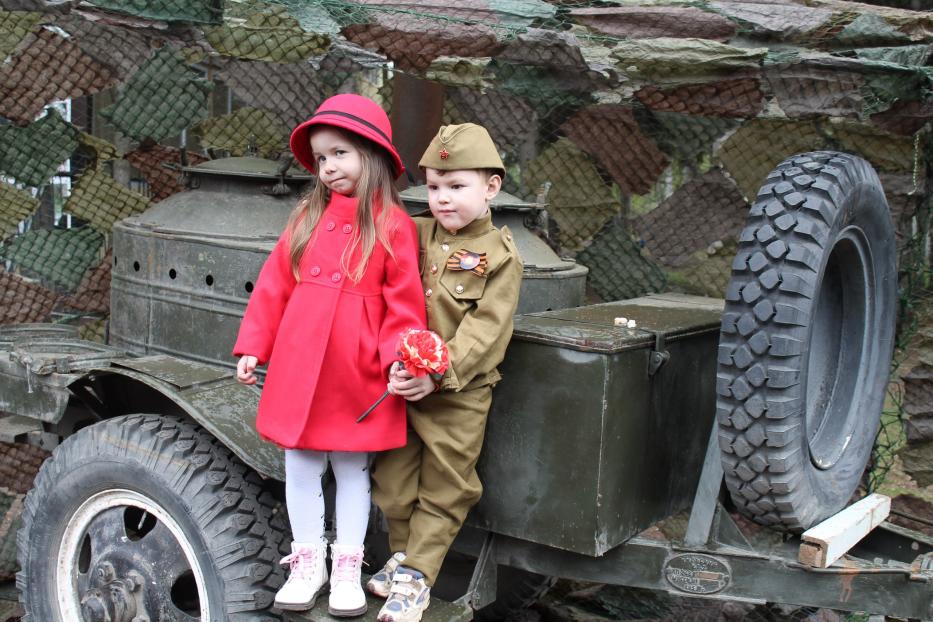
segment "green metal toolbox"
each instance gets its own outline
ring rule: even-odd
[[[496,386],[479,468],[484,487],[483,497],[467,521],[472,526],[566,550],[599,556],[655,523],[691,505],[715,415],[715,369],[722,300],[677,294],[658,294],[630,300],[517,316],[514,335],[501,370],[504,379]],[[617,325],[623,319],[636,321],[635,329]]]

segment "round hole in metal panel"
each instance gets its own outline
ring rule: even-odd
[[[212,275],[208,274],[205,279],[206,283],[208,286],[212,286],[214,282],[214,279]]]
[[[140,270],[140,265],[138,261],[134,261],[133,266],[134,271],[138,271],[137,272]]]
[[[245,285],[245,289],[247,293],[251,293],[253,291],[253,287],[254,287],[253,283],[249,281],[247,281]]]
[[[170,269],[169,272],[169,277],[174,280],[177,276],[177,273],[175,269]]]

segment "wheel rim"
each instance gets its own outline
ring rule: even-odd
[[[848,228],[841,233],[830,254],[820,287],[811,328],[807,370],[807,379],[820,379],[820,382],[806,382],[806,435],[811,461],[818,469],[825,470],[835,466],[852,440],[858,405],[851,397],[860,394],[868,376],[870,347],[866,327],[873,327],[873,317],[869,306],[870,252],[863,233],[858,228]]]
[[[163,507],[145,495],[127,489],[112,489],[95,494],[86,500],[72,514],[66,526],[56,560],[55,585],[61,619],[94,622],[100,619],[130,620],[149,611],[156,611],[156,603],[173,609],[174,619],[184,622],[206,621],[211,619],[203,571],[198,562],[194,549],[179,525]],[[124,527],[128,520],[135,523],[139,516],[138,529]]]

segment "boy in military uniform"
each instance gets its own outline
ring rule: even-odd
[[[492,388],[501,377],[496,368],[502,360],[512,333],[512,317],[516,309],[522,273],[522,263],[506,226],[499,230],[492,224],[489,205],[500,189],[505,168],[486,129],[470,123],[441,127],[419,163],[426,173],[431,218],[416,218],[422,255],[421,269],[429,326],[447,342],[451,364],[438,385],[428,376],[416,378],[394,365],[390,377],[390,391],[409,399],[407,446],[378,455],[373,470],[373,498],[387,518],[392,558],[366,585],[372,593],[388,599],[377,616],[380,622],[419,622],[441,565],[470,508],[479,500],[482,489],[475,467],[482,447]]]

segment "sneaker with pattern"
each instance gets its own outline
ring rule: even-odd
[[[424,575],[420,572],[400,565],[395,573],[388,599],[379,612],[377,618],[377,622],[419,622],[430,601],[430,587],[426,584]]]
[[[396,552],[389,559],[384,566],[369,579],[366,585],[367,590],[374,595],[384,599],[389,596],[392,583],[395,574],[400,564],[404,562],[406,555],[402,552]]]

